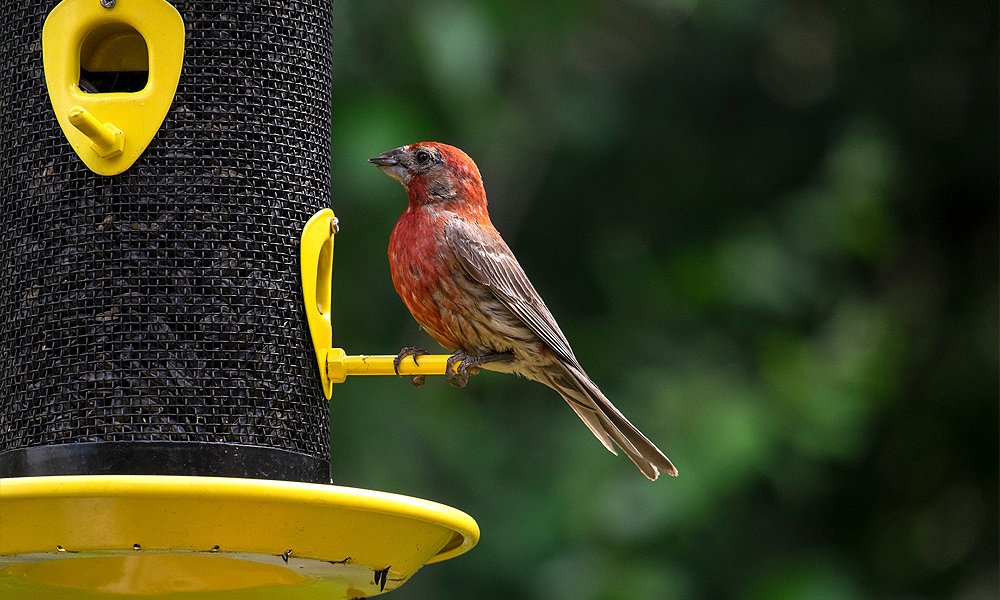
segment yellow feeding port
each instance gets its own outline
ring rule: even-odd
[[[176,9],[164,0],[123,0],[115,2],[101,2],[97,0],[63,0],[49,14],[43,27],[42,50],[46,84],[54,112],[67,139],[83,162],[93,171],[102,175],[115,175],[128,169],[148,146],[168,113],[178,84],[183,63],[185,36],[184,22]]]
[[[350,375],[403,375],[407,376],[446,375],[451,361],[455,367],[460,363],[448,355],[419,355],[419,363],[416,356],[410,356],[403,360],[398,357],[389,355],[347,355],[343,348],[333,348],[332,318],[331,313],[333,252],[335,235],[339,227],[339,222],[331,209],[327,208],[314,214],[307,222],[303,229],[300,240],[300,257],[301,279],[306,316],[316,356],[320,381],[326,398],[331,399],[333,383],[343,383]]]
[[[331,296],[333,252],[337,220],[332,210],[328,208],[315,213],[305,225],[300,240],[300,267],[307,321],[317,358],[317,364],[325,397],[330,400],[332,393],[332,382],[327,375],[326,355],[332,345]]]

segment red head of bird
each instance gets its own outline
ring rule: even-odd
[[[392,149],[368,160],[386,174],[400,182],[406,190],[411,208],[431,203],[459,205],[468,210],[476,209],[485,212],[487,201],[480,172],[473,160],[460,148],[437,142],[420,142]]]

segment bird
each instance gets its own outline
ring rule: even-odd
[[[368,160],[405,188],[409,201],[390,234],[388,253],[391,277],[395,290],[421,328],[451,353],[445,372],[453,386],[464,387],[470,374],[476,374],[480,368],[519,375],[557,391],[601,443],[614,455],[618,446],[648,479],[655,480],[661,472],[675,477],[679,473],[671,461],[614,406],[585,372],[556,321],[510,249],[490,220],[482,177],[476,164],[462,149],[438,142],[418,142],[391,149]],[[394,360],[397,374],[400,361],[410,355],[415,361],[427,351],[414,347],[403,348]]]

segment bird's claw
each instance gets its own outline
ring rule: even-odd
[[[419,366],[418,357],[429,353],[425,350],[418,347],[403,347],[393,360],[394,373],[399,377],[400,373],[399,368],[402,360],[408,357],[412,357],[414,364]],[[418,384],[416,382],[416,377],[414,377],[414,385],[417,386],[422,385],[422,382]]]
[[[474,375],[478,373],[478,368],[473,364],[476,357],[471,356],[463,350],[459,350],[449,357],[446,362],[445,375],[450,385],[457,388],[463,388],[467,385],[470,374]]]
[[[512,352],[497,353],[477,356],[469,354],[463,350],[459,350],[449,357],[446,362],[445,376],[453,387],[462,388],[466,386],[470,375],[477,375],[480,371],[480,366],[487,363],[501,361],[510,361],[515,358]]]
[[[448,381],[451,386],[459,389],[464,388],[467,384],[469,378],[467,374],[456,373],[448,378]]]

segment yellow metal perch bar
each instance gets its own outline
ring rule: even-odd
[[[326,363],[328,380],[334,384],[344,382],[348,376],[357,375],[395,375],[393,364],[396,357],[392,355],[347,355],[342,348],[332,348],[327,352]],[[419,364],[415,364],[413,357],[409,356],[400,361],[399,374],[407,376],[414,375],[444,375],[449,355],[428,355],[418,356]],[[456,361],[455,368],[461,363]]]

